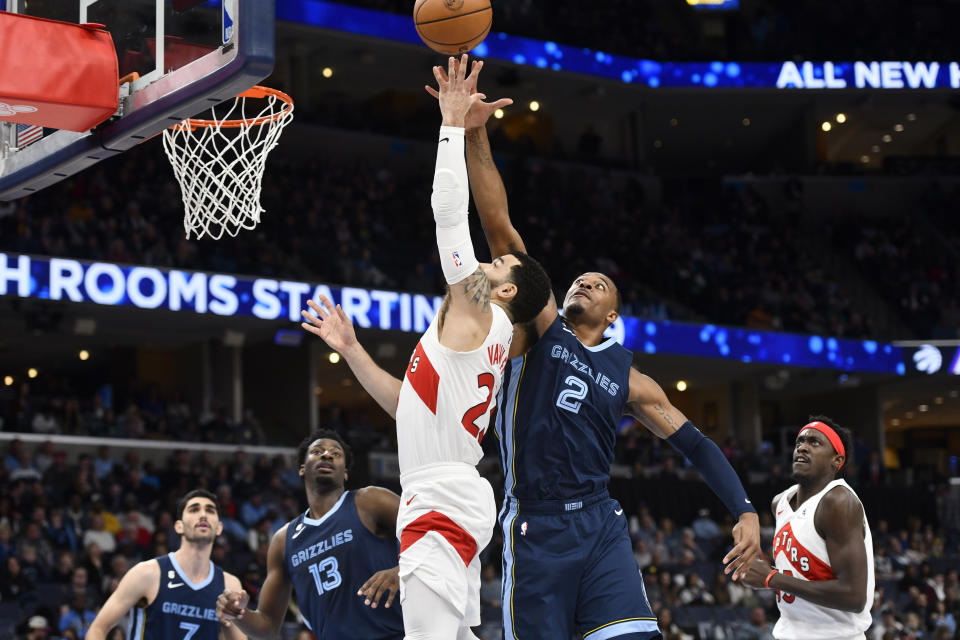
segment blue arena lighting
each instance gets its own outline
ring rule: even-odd
[[[740,6],[739,0],[686,0],[687,5],[696,10],[703,11],[725,11],[738,10]]]
[[[960,61],[859,61],[841,62],[819,61],[751,62],[726,61],[694,62],[659,62],[491,31],[486,40],[471,53],[476,56],[524,65],[596,76],[651,88],[702,88],[713,89],[748,88],[821,90],[826,89],[960,89]],[[277,19],[423,46],[414,28],[412,17],[318,0],[277,0]],[[713,1],[700,3],[697,8],[719,8]]]
[[[322,294],[341,306],[357,327],[423,333],[439,308],[442,299],[436,296],[226,274],[22,255],[0,252],[0,294],[18,297],[207,314],[254,317],[265,320],[300,323],[300,311],[306,308],[306,301]],[[607,332],[634,352],[727,359],[733,361],[891,374],[960,373],[960,351],[941,352],[933,347],[906,352],[899,347],[872,341],[840,339],[742,328],[621,317]],[[290,336],[277,334],[278,344]]]

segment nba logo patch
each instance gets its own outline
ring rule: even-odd
[[[235,0],[224,0],[222,6],[222,35],[221,40],[223,45],[228,44],[233,39],[236,11]]]
[[[525,521],[521,523],[520,531],[522,536],[526,536],[527,531],[528,527],[528,523]]]
[[[458,267],[462,266],[462,260],[457,251],[453,251],[455,252],[452,252],[452,256],[455,266]]]

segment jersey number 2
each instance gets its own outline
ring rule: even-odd
[[[486,400],[474,406],[467,410],[462,419],[462,424],[466,431],[472,435],[480,444],[485,434],[485,429],[480,429],[475,423],[476,420],[484,415],[487,411],[492,398],[492,393],[495,380],[493,374],[485,372],[478,375],[478,388],[482,389],[487,388],[487,394]]]
[[[564,382],[570,386],[562,390],[559,395],[556,402],[556,406],[567,411],[578,414],[583,400],[587,394],[588,388],[587,383],[572,375],[567,377]]]

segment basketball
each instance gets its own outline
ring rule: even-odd
[[[431,49],[446,55],[457,55],[470,51],[482,42],[490,30],[492,23],[492,9],[489,0],[417,0],[414,9],[414,20],[418,34]]]

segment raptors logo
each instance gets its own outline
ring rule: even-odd
[[[464,3],[464,0],[444,0],[444,3],[447,9],[453,11],[457,11],[461,9]]]

